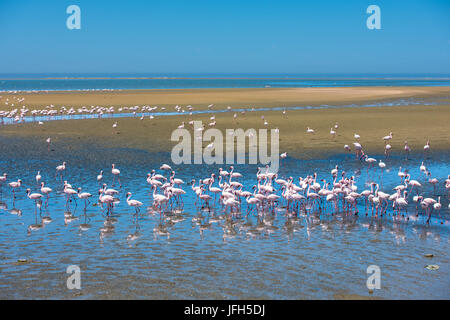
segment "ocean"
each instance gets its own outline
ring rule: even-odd
[[[274,74],[0,74],[0,92],[17,91],[52,91],[115,90],[154,89],[184,89],[207,88],[262,88],[315,87],[347,87],[370,86],[450,86],[450,75],[355,75],[351,74],[345,75],[324,75]]]

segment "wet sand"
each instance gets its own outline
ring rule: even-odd
[[[287,151],[291,157],[306,159],[326,157],[338,153],[344,153],[344,144],[350,145],[353,150],[354,133],[358,133],[361,137],[360,141],[366,153],[383,153],[384,149],[383,137],[393,131],[392,152],[397,153],[403,152],[404,141],[407,140],[413,152],[418,153],[423,152],[423,147],[429,138],[432,152],[443,150],[450,150],[450,142],[448,130],[448,119],[450,119],[450,105],[425,106],[375,107],[308,110],[290,110],[284,117],[281,111],[260,111],[248,112],[244,115],[239,114],[237,120],[232,119],[234,112],[219,113],[215,114],[217,123],[216,127],[225,135],[225,129],[240,128],[245,129],[280,128],[280,153]],[[45,139],[52,137],[52,148],[69,148],[73,152],[90,145],[106,148],[131,148],[155,152],[170,152],[176,143],[170,141],[171,133],[184,121],[192,134],[193,130],[186,124],[190,119],[203,121],[207,129],[211,114],[201,114],[192,117],[184,115],[140,119],[140,117],[115,119],[111,118],[75,120],[50,121],[40,125],[33,123],[0,126],[0,132],[2,152],[18,152],[28,154],[35,152],[37,156],[47,154],[47,146]],[[331,138],[330,129],[336,122],[340,123],[336,139]],[[307,125],[315,130],[315,135],[305,133]],[[267,126],[263,125],[262,114],[268,122]],[[119,126],[115,129],[111,126],[117,121]],[[210,142],[204,141],[204,147]],[[21,142],[10,142],[16,139]]]
[[[195,110],[206,109],[208,105],[214,104],[215,108],[238,107],[283,107],[305,105],[315,106],[324,104],[333,105],[342,105],[356,103],[372,102],[389,99],[410,98],[432,98],[450,100],[450,87],[348,87],[330,88],[262,88],[240,89],[187,89],[100,91],[66,91],[31,93],[0,93],[0,110],[9,110],[20,108],[24,105],[28,108],[37,108],[42,109],[51,104],[57,107],[66,106],[66,107],[99,106],[109,107],[116,106],[116,113],[119,106],[149,105],[153,106],[166,107],[168,111],[173,111],[175,105],[185,106],[192,105]],[[22,103],[16,102],[13,107],[14,99],[26,98]],[[9,105],[5,105],[6,98],[9,98]]]

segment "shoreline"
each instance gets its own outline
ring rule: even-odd
[[[31,93],[0,93],[0,110],[8,111],[25,106],[29,109],[34,108],[42,109],[52,105],[58,108],[62,106],[75,108],[97,106],[107,107],[115,106],[117,113],[117,108],[124,107],[149,105],[173,109],[177,105],[183,106],[190,105],[196,110],[205,110],[211,103],[215,107],[224,108],[228,107],[237,108],[253,107],[255,108],[266,107],[318,106],[327,104],[338,105],[374,102],[396,99],[421,98],[440,100],[450,103],[450,87],[322,87],[318,88],[243,88],[235,89],[231,88],[217,89],[146,89],[111,91],[88,91],[82,92],[62,91]],[[6,99],[9,99],[9,104],[5,105]]]

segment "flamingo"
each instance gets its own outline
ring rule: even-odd
[[[385,147],[385,157],[388,158],[390,154],[390,152],[392,148],[390,144],[386,144]]]
[[[214,193],[214,204],[216,201],[216,196],[217,194],[222,192],[222,190],[221,189],[216,187],[212,187],[213,182],[212,181],[209,185],[209,191],[213,193]]]
[[[386,166],[386,164],[380,160],[379,161],[378,165],[381,169],[380,179],[381,179],[383,172],[383,171]]]
[[[26,190],[28,198],[35,201],[35,213],[37,208],[39,205],[39,209],[40,208],[39,204],[38,204],[43,196],[42,194],[36,193],[31,193],[31,191],[29,188]]]
[[[253,206],[257,207],[256,206],[260,203],[260,200],[256,198],[252,198],[251,195],[249,195],[246,197],[246,201],[248,205],[247,208],[247,212],[249,212],[249,209],[252,208],[251,212],[253,210]]]
[[[430,148],[430,141],[428,140],[426,144],[423,148],[424,150],[424,154],[427,155],[428,155]]]
[[[163,164],[160,168],[160,170],[168,170],[172,171],[172,169],[169,165],[165,164]]]
[[[357,159],[362,153],[362,145],[360,143],[356,142],[353,143],[353,144],[355,148],[355,155]]]
[[[280,154],[280,162],[287,158],[287,152],[283,152],[285,153]]]
[[[334,138],[336,138],[336,132],[332,127],[330,130],[330,135]]]
[[[331,170],[331,175],[334,177],[336,177],[338,173],[338,165],[336,165],[334,169]]]
[[[98,199],[101,204],[107,204],[107,213],[108,215],[111,213],[113,204],[115,200],[113,196],[109,195],[105,195],[103,194],[103,190],[99,190],[99,197]]]
[[[67,206],[69,202],[70,198],[70,197],[74,197],[77,193],[78,195],[77,191],[73,190],[70,185],[65,184],[64,191],[63,191],[66,195],[67,196],[66,205]],[[76,200],[75,203],[76,205]]]
[[[49,136],[46,140],[46,141],[48,148],[48,152],[50,152],[51,139]]]
[[[90,204],[89,198],[93,196],[89,193],[85,192],[81,193],[82,189],[80,186],[77,190],[78,190],[77,194],[79,199],[81,199],[85,201],[85,206],[84,210],[86,211],[86,209],[89,202]]]
[[[427,173],[426,165],[425,167],[423,160],[420,166],[420,171],[425,173],[426,171]]]
[[[405,141],[404,150],[406,155],[406,159],[407,161],[411,150],[409,146],[407,141]]]
[[[309,134],[313,134],[316,132],[314,130],[309,127],[307,127],[307,131],[305,131]]]
[[[36,177],[35,177],[37,184],[38,186],[42,177],[40,174],[40,171],[38,171]]]
[[[229,172],[227,171],[225,171],[221,168],[219,168],[219,172],[220,176],[225,176],[223,177],[229,176]]]
[[[384,137],[383,136],[383,141],[384,139],[385,144],[390,140],[393,138],[393,132],[390,132],[389,135],[388,135]]]
[[[230,197],[223,201],[225,208],[225,214],[227,211],[229,206],[231,213],[233,209],[233,208],[237,209],[240,203],[236,200],[235,199]]]
[[[365,155],[365,163],[366,161],[369,165],[369,167],[368,168],[372,166],[373,168],[373,164],[376,163],[376,159],[368,157],[368,155]]]
[[[102,178],[103,180],[103,170],[101,170],[99,175],[97,177],[97,181],[100,185]]]
[[[434,202],[433,209],[437,211],[440,217],[440,211],[442,206],[440,202],[441,197],[439,195],[438,200],[438,201],[439,202],[435,203]],[[441,224],[443,224],[443,221],[441,221]]]
[[[199,198],[204,201],[204,205],[202,205],[202,209],[204,207],[210,208],[209,203],[209,202],[212,198],[211,196],[207,194],[203,194],[204,189],[203,185],[200,189],[200,191]]]
[[[118,194],[120,192],[116,190],[111,188],[107,189],[107,185],[105,184],[103,184],[103,188],[102,190],[105,195],[111,195],[113,196]]]
[[[431,178],[427,181],[429,181],[429,183],[433,185],[433,188],[435,194],[436,192],[436,186],[439,182],[437,178]],[[429,176],[431,176],[431,173],[429,172],[426,174]]]
[[[7,178],[7,174],[5,173],[2,174],[4,175],[0,175],[0,189],[5,181],[6,183]]]
[[[66,167],[66,163],[65,160],[62,164],[62,165],[57,166],[56,169],[55,180],[59,172],[61,179],[62,182],[63,178],[63,172],[65,171]]]
[[[130,206],[135,208],[135,211],[136,215],[140,212],[140,208],[143,204],[143,203],[137,200],[131,200],[132,193],[130,192],[129,191],[126,195],[127,199],[127,204]]]
[[[49,195],[53,190],[51,188],[47,187],[45,187],[45,183],[43,182],[41,182],[41,192],[48,197],[46,197],[46,206],[48,206],[49,196]]]
[[[119,184],[120,188],[121,187],[120,176],[120,170],[116,168],[115,169],[115,164],[112,164],[112,169],[111,171],[113,175],[113,179],[112,186],[114,186],[114,181],[116,176],[117,177]]]
[[[230,178],[237,178],[242,177],[242,174],[237,172],[234,172],[234,166],[230,166]]]
[[[174,185],[179,185],[184,184],[184,181],[180,179],[176,178],[174,178],[175,174],[175,171],[172,171],[172,176],[170,178],[171,183],[176,184]]]
[[[18,179],[18,181],[11,182],[8,184],[12,189],[13,195],[13,199],[15,199],[15,190],[16,188],[20,188],[21,184],[22,184],[22,180],[20,179]]]
[[[420,183],[416,180],[410,180],[410,176],[408,173],[407,178],[408,176],[407,182],[408,180],[408,184],[412,186],[412,188],[416,188],[417,193],[418,195],[418,188],[422,187],[421,183]]]
[[[402,208],[403,209],[407,210],[408,202],[406,199],[407,197],[407,192],[405,189],[403,197],[400,196],[395,199],[393,203],[393,208],[397,210],[397,214],[401,213]],[[398,190],[398,193],[400,193],[400,190]]]
[[[163,204],[164,204],[168,203],[169,199],[169,196],[164,195],[160,194],[156,194],[156,187],[154,186],[152,187],[154,191],[153,194],[153,206],[158,207],[159,205],[160,212],[161,214]]]
[[[407,175],[406,173],[401,171],[401,167],[399,167],[398,175],[401,179],[402,182],[403,180],[406,176]]]

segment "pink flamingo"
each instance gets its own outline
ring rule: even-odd
[[[115,169],[115,164],[112,164],[112,169],[111,171],[113,175],[113,179],[112,186],[114,186],[115,177],[117,177],[119,184],[120,188],[121,187],[120,176],[120,170],[116,168]]]
[[[65,171],[66,167],[66,163],[64,160],[63,164],[56,167],[55,180],[58,174],[60,174],[61,180],[62,182],[63,180],[63,172]]]
[[[39,202],[43,196],[42,194],[36,193],[31,193],[31,190],[29,188],[26,190],[28,198],[35,201],[35,214],[38,206],[40,207]]]
[[[131,200],[132,193],[130,192],[129,192],[126,194],[127,198],[127,204],[130,206],[135,208],[135,211],[136,215],[140,212],[140,208],[143,204],[143,203],[137,200]]]
[[[46,206],[48,206],[49,196],[49,195],[52,191],[52,189],[48,187],[45,187],[45,183],[43,182],[41,182],[41,191],[45,196],[46,194]]]
[[[81,199],[85,201],[85,206],[84,210],[86,211],[88,203],[90,203],[89,198],[93,196],[89,193],[85,192],[81,193],[82,189],[80,186],[77,190],[78,190],[77,194],[79,199]]]
[[[21,184],[22,184],[22,180],[20,179],[17,180],[19,181],[10,182],[9,185],[12,189],[13,195],[13,199],[15,199],[15,190],[16,188],[20,188]]]

